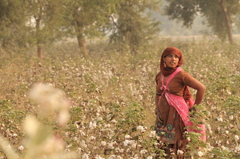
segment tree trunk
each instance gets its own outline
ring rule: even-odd
[[[80,50],[83,49],[83,53],[84,57],[87,57],[88,55],[88,51],[86,47],[86,43],[84,37],[82,35],[78,35],[77,37],[78,43],[78,47],[79,45]]]
[[[231,23],[230,16],[229,16],[227,8],[224,6],[223,1],[224,0],[218,0],[220,4],[225,17],[225,22],[227,30],[228,37],[230,44],[231,44],[235,43],[233,42],[232,31]]]
[[[43,58],[42,55],[42,48],[38,43],[37,48],[38,57],[41,59]]]
[[[37,48],[37,53],[39,58],[42,59],[42,50],[41,43],[40,38],[41,40],[40,35],[41,37],[40,30],[41,30],[40,27],[41,22],[42,18],[42,7],[40,7],[40,10],[38,18],[36,18],[36,34]]]

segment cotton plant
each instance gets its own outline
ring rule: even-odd
[[[23,145],[19,146],[18,149],[23,154],[19,154],[7,140],[0,136],[0,145],[8,158],[9,159],[40,159],[44,158],[48,159],[60,159],[71,158],[76,157],[76,153],[72,152],[64,152],[65,143],[62,138],[61,135],[54,132],[51,126],[45,124],[39,120],[36,116],[32,115],[28,115],[23,122],[23,129],[25,136],[24,140],[22,141]],[[37,101],[39,104],[38,109],[39,116],[43,119],[50,119],[56,122],[58,127],[61,128],[65,127],[70,117],[69,113],[70,103],[64,92],[48,84],[39,83],[34,85],[30,91],[29,95],[32,99]]]

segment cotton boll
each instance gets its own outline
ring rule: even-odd
[[[88,139],[91,141],[93,141],[97,138],[96,137],[92,136]]]
[[[230,120],[233,120],[234,118],[233,114],[232,116],[231,114],[229,117]]]
[[[23,151],[24,149],[24,145],[23,147],[22,145],[18,147],[18,150]]]
[[[57,118],[57,122],[59,126],[66,126],[70,118],[70,115],[68,110],[63,110],[61,111],[60,111]]]
[[[239,140],[239,136],[237,135],[234,136],[235,141],[238,141]]]
[[[177,155],[183,155],[185,153],[181,150],[177,150]]]
[[[140,153],[142,156],[147,153],[147,150],[144,149],[140,151]]]
[[[82,159],[90,159],[89,156],[89,154],[86,154],[86,153],[82,155]]]
[[[131,139],[131,136],[129,135],[125,135],[125,139]]]
[[[31,115],[30,115],[26,117],[23,123],[23,128],[25,133],[30,136],[35,136],[41,125],[40,122],[36,119],[37,118]]]
[[[151,131],[149,135],[150,138],[152,138],[156,137],[156,131]]]
[[[201,157],[205,154],[201,151],[198,151],[197,154],[200,158]]]
[[[101,141],[101,146],[105,146],[104,147],[107,145],[106,141]]]
[[[83,139],[80,144],[82,148],[87,148],[87,145],[85,141]]]

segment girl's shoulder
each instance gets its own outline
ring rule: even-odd
[[[178,76],[184,78],[185,76],[189,76],[191,75],[183,70],[182,70],[180,71],[179,72],[176,76]]]

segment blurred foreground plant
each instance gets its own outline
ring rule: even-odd
[[[5,153],[8,159],[36,159],[47,158],[55,159],[65,158],[63,159],[69,158],[73,158],[77,155],[73,152],[64,152],[64,142],[61,137],[61,135],[53,131],[51,126],[45,124],[32,115],[28,115],[25,119],[23,123],[23,129],[25,134],[25,138],[23,142],[23,145],[18,148],[23,154],[18,154],[7,140],[0,136],[0,146]],[[49,121],[57,121],[56,125],[60,130],[65,127],[70,117],[69,113],[70,103],[64,93],[60,90],[55,88],[48,84],[35,84],[31,90],[30,89],[29,97],[35,100],[39,103],[39,117],[44,120],[46,119]]]

